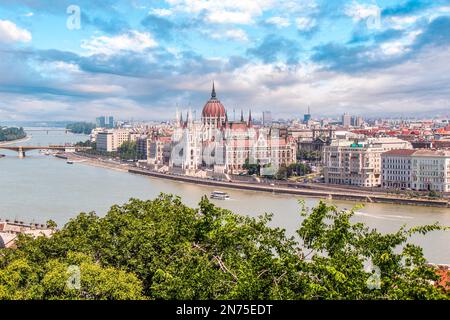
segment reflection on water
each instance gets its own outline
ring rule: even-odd
[[[26,158],[19,160],[14,152],[0,151],[8,156],[0,159],[0,218],[19,219],[25,221],[44,222],[51,218],[61,225],[82,211],[94,211],[103,216],[111,205],[126,203],[129,198],[152,199],[158,196],[161,192],[179,195],[188,206],[196,206],[203,195],[208,195],[216,188],[163,180],[100,168],[81,163],[67,165],[65,161],[40,154],[36,151],[28,153]],[[257,216],[267,212],[275,214],[271,225],[284,227],[289,234],[294,234],[301,222],[298,201],[301,197],[237,190],[227,190],[232,200],[225,201],[215,200],[215,204],[241,214]],[[393,232],[403,225],[414,226],[439,222],[444,225],[450,225],[450,209],[403,206],[371,203],[356,212],[354,220],[365,223],[384,232]],[[432,262],[450,264],[450,232],[436,232],[425,237],[416,235],[414,242],[422,246],[428,259]],[[87,136],[44,131],[32,133],[32,139],[22,144],[31,145],[65,144],[88,139]],[[351,202],[333,202],[340,208],[351,208],[356,204]],[[318,203],[319,199],[305,198],[305,202],[308,207],[312,207]]]

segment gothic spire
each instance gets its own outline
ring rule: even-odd
[[[241,122],[244,122],[243,110],[241,108]]]
[[[213,80],[213,83],[211,97],[213,99],[217,98],[216,97],[215,84]]]

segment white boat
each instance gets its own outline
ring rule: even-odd
[[[226,200],[230,199],[229,195],[225,192],[217,191],[212,191],[210,197],[212,199],[222,200]]]

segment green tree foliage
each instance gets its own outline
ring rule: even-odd
[[[0,254],[0,299],[239,299],[448,299],[449,295],[432,284],[437,278],[434,270],[426,264],[421,248],[407,242],[413,233],[425,233],[442,228],[436,225],[411,229],[403,228],[394,234],[382,234],[359,223],[351,223],[353,211],[341,211],[322,202],[310,211],[302,205],[301,213],[303,220],[297,231],[298,238],[288,237],[283,229],[268,227],[271,217],[267,214],[258,218],[248,218],[214,206],[205,196],[196,209],[185,206],[178,197],[163,195],[152,201],[131,200],[123,206],[113,206],[105,217],[101,218],[94,213],[83,213],[70,221],[50,238],[21,237],[17,244],[17,249],[1,249]],[[79,290],[67,286],[68,266],[79,266],[81,282]],[[374,274],[367,268],[369,261],[379,269],[379,289],[368,286]]]
[[[322,156],[321,152],[319,151],[307,151],[303,149],[299,149],[297,153],[297,160],[319,161],[321,160]]]
[[[92,123],[84,122],[78,122],[74,123],[70,123],[66,125],[66,129],[67,129],[74,133],[79,134],[91,134],[92,131],[95,127],[96,129],[96,124]]]
[[[281,166],[278,171],[276,175],[277,180],[278,179],[287,179],[293,176],[304,176],[309,174],[312,172],[311,168],[308,164],[300,163],[294,163],[288,166]]]
[[[0,127],[0,142],[18,140],[26,137],[26,133],[22,127],[18,128],[13,127],[9,128],[5,127]]]
[[[137,148],[137,143],[134,141],[125,141],[118,149],[117,153],[122,160],[137,160],[142,158],[142,155],[138,153]]]
[[[96,150],[96,143],[89,140],[85,140],[87,141],[81,141],[76,143],[75,146],[82,147],[89,147],[93,149],[91,150]]]
[[[260,166],[259,159],[258,159],[256,164],[254,163],[250,164],[250,160],[248,157],[245,161],[245,162],[243,165],[243,169],[246,170],[249,175],[253,175],[255,174],[259,176],[260,174],[261,164]]]

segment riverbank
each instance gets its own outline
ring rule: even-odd
[[[125,164],[116,163],[112,161],[102,160],[78,154],[68,154],[69,160],[85,160],[84,163],[95,166],[105,168],[163,179],[216,187],[269,193],[276,194],[295,195],[316,198],[331,200],[340,200],[357,202],[362,203],[378,203],[404,205],[422,206],[444,208],[450,208],[450,203],[444,199],[435,200],[431,199],[398,197],[394,195],[366,193],[362,190],[357,193],[350,191],[352,190],[344,191],[329,190],[318,188],[315,191],[314,186],[309,186],[305,188],[300,187],[296,188],[254,184],[239,182],[233,182],[219,181],[172,174],[167,174],[141,169]]]
[[[20,139],[9,141],[0,142],[0,146],[7,146],[12,145],[18,143],[25,142],[29,141],[32,137],[32,135],[28,135],[25,137]]]
[[[361,202],[394,204],[424,206],[446,208],[450,208],[448,201],[444,200],[416,199],[412,198],[402,198],[390,196],[370,195],[332,192],[328,192],[312,190],[308,190],[288,188],[284,188],[273,186],[268,186],[240,183],[208,180],[175,175],[165,174],[145,170],[135,169],[129,169],[128,172],[135,174],[145,175],[154,177],[204,185],[235,189],[254,191],[269,192],[275,194],[286,194],[304,196],[333,200],[339,200]]]

